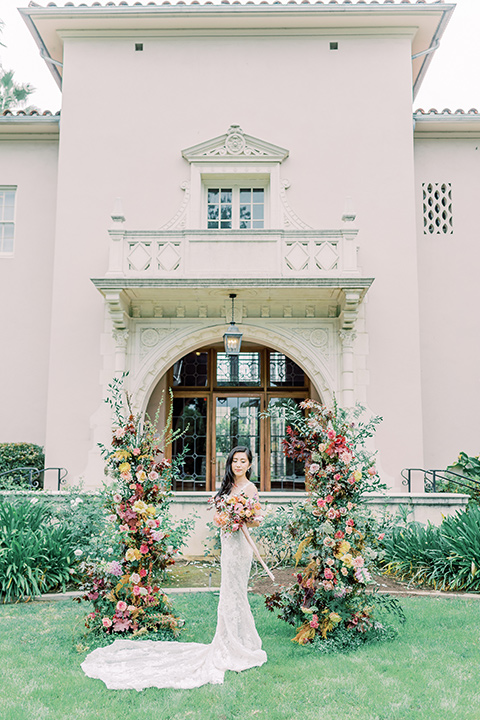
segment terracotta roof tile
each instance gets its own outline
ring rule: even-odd
[[[39,117],[52,116],[52,117],[60,115],[60,111],[53,113],[49,110],[42,111],[32,110],[27,112],[23,110],[19,110],[13,111],[8,109],[0,113],[0,117],[5,116],[20,117],[24,116],[33,117],[37,116]]]
[[[423,108],[419,108],[414,111],[414,114],[416,114],[425,116],[430,115],[441,115],[445,116],[450,115],[463,115],[474,116],[480,114],[476,108],[472,108],[467,111],[460,109],[453,111],[449,108],[445,108],[441,111],[434,108],[430,108],[427,112]]]
[[[221,4],[226,5],[236,5],[240,4],[251,5],[267,5],[271,6],[284,4],[293,5],[384,5],[428,5],[443,4],[444,0],[287,0],[286,4],[278,0],[248,0],[244,3],[239,0],[221,0]],[[182,0],[178,0],[174,2],[167,0],[160,2],[155,2],[151,1],[145,2],[127,2],[124,0],[116,3],[110,0],[103,3],[96,1],[89,5],[85,3],[80,3],[76,5],[74,2],[66,2],[64,7],[101,7],[140,6],[144,7],[149,6],[172,5],[211,5],[216,4],[209,0],[205,0],[201,2],[198,0],[193,0],[189,3]],[[28,7],[44,7],[31,0]],[[49,2],[46,7],[63,7],[53,2]]]

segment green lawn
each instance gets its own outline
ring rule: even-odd
[[[264,720],[324,720],[480,720],[480,685],[478,681],[480,660],[479,629],[480,600],[446,599],[412,597],[401,600],[408,619],[395,642],[367,647],[349,655],[318,656],[308,648],[302,648],[290,642],[293,630],[265,610],[261,596],[251,596],[251,603],[259,632],[269,659],[267,665],[238,674],[227,672],[224,685],[185,690],[110,691],[99,681],[86,678],[79,666],[86,653],[77,651],[75,646],[81,638],[83,607],[70,601],[0,606],[0,650],[2,661],[2,681],[0,685],[0,720],[229,720],[233,718]],[[209,642],[214,634],[217,596],[206,593],[174,596],[175,609],[189,620],[182,639]]]

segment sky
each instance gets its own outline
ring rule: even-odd
[[[478,39],[480,27],[480,0],[456,0],[456,9],[444,35],[441,46],[435,53],[426,77],[414,103],[414,108],[459,109],[480,108],[480,43]],[[1,39],[6,47],[0,47],[0,64],[6,69],[14,69],[16,82],[31,83],[36,89],[29,102],[42,110],[58,111],[61,107],[61,94],[46,64],[41,58],[37,47],[17,9],[28,5],[28,0],[0,0],[0,18],[5,23]],[[36,0],[37,4],[46,5],[49,0]],[[64,5],[67,0],[56,0],[56,5]],[[129,4],[133,4],[134,0],[129,0]],[[82,0],[75,0],[76,5]],[[92,0],[86,0],[90,5]],[[104,5],[106,0],[100,0]]]

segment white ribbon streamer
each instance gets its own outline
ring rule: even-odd
[[[258,549],[250,534],[248,529],[245,524],[241,524],[241,529],[247,541],[252,548],[254,553],[272,581],[276,581],[273,574],[268,567],[261,557]]]

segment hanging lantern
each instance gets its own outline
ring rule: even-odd
[[[226,354],[231,355],[237,355],[240,353],[241,343],[243,335],[234,323],[234,300],[237,294],[229,294],[232,301],[232,318],[229,326],[223,337],[224,341],[224,346]]]

